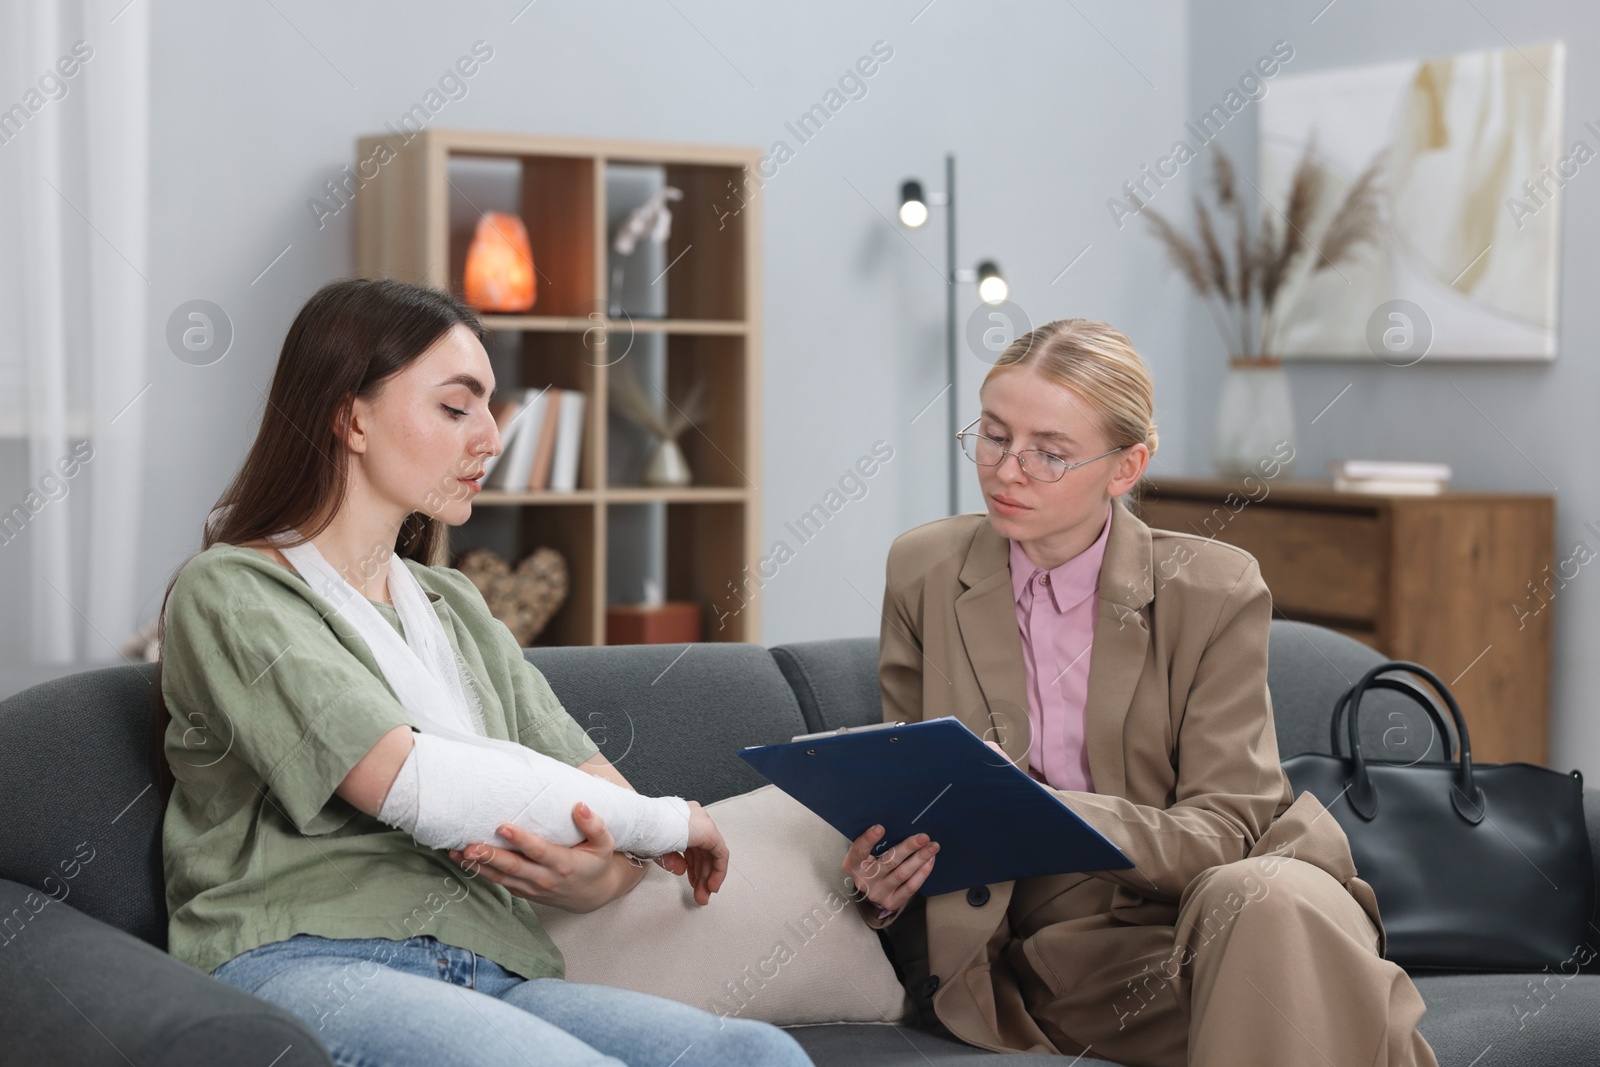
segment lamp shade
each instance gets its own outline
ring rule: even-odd
[[[979,296],[986,304],[995,305],[1003,303],[1008,297],[1008,286],[995,261],[986,260],[979,264],[977,270]]]
[[[476,309],[492,312],[519,312],[531,308],[536,301],[536,280],[528,233],[521,219],[514,214],[487,212],[479,220],[466,257],[463,288],[465,301]]]
[[[901,187],[901,200],[899,215],[901,222],[909,228],[918,228],[927,221],[929,213],[921,183],[915,180],[906,180]]]

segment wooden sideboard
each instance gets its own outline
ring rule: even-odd
[[[1554,563],[1554,498],[1548,495],[1450,491],[1430,496],[1349,493],[1322,481],[1148,479],[1135,510],[1149,526],[1217,538],[1252,553],[1273,596],[1275,617],[1320,624],[1364,642],[1391,658],[1421,662],[1451,687],[1467,721],[1475,760],[1548,765],[1548,720],[1552,601],[1560,582]]]

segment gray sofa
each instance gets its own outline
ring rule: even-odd
[[[159,1065],[272,1062],[278,1067],[330,1064],[311,1031],[287,1014],[166,955],[158,796],[151,757],[150,666],[130,665],[92,671],[38,685],[0,704],[0,1063]],[[577,720],[629,726],[592,732],[641,792],[682,794],[707,803],[759,787],[764,782],[734,754],[739,746],[783,740],[797,733],[879,721],[875,639],[845,639],[773,647],[705,643],[681,657],[682,645],[527,650]],[[1429,1010],[1419,1025],[1445,1067],[1600,1063],[1600,966],[1575,976],[1473,974],[1416,976]],[[1326,629],[1276,620],[1271,627],[1270,676],[1281,754],[1326,750],[1328,712],[1338,693],[1378,658],[1369,648]],[[905,1025],[826,1025],[792,1030],[819,1065],[967,1064],[996,1055]],[[1370,750],[1379,751],[1396,702],[1368,717]],[[1589,833],[1600,858],[1600,792],[1585,794]],[[1390,757],[1408,761],[1422,754],[1412,747]],[[1059,1058],[1026,1056],[1012,1062],[1060,1062]]]

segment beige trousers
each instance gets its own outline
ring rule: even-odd
[[[1026,1010],[1059,1051],[1072,1057],[1084,1052],[1131,1067],[1320,1067],[1438,1067],[1432,1050],[1415,1028],[1426,1005],[1404,969],[1378,955],[1378,931],[1355,898],[1324,869],[1299,859],[1257,857],[1206,869],[1185,889],[1173,926],[1128,924],[1106,913],[1082,914],[1086,899],[1072,891],[1052,900],[1013,900],[1013,936],[1004,953],[1021,986]]]

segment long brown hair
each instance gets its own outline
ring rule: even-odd
[[[391,377],[406,368],[454,326],[465,325],[482,341],[486,330],[472,309],[445,291],[391,279],[346,279],[324,285],[303,305],[285,337],[254,443],[234,478],[218,500],[202,536],[202,552],[218,543],[237,544],[258,540],[288,527],[297,530],[307,541],[328,527],[345,501],[350,455],[338,428],[346,423],[356,398],[374,401]],[[394,553],[433,566],[448,563],[448,527],[440,520],[421,511],[408,514],[398,533]],[[157,625],[157,642],[164,640],[167,602],[182,564],[167,585]],[[167,773],[162,745],[166,715],[160,715],[157,736],[158,769]],[[164,711],[157,674],[157,704]]]

